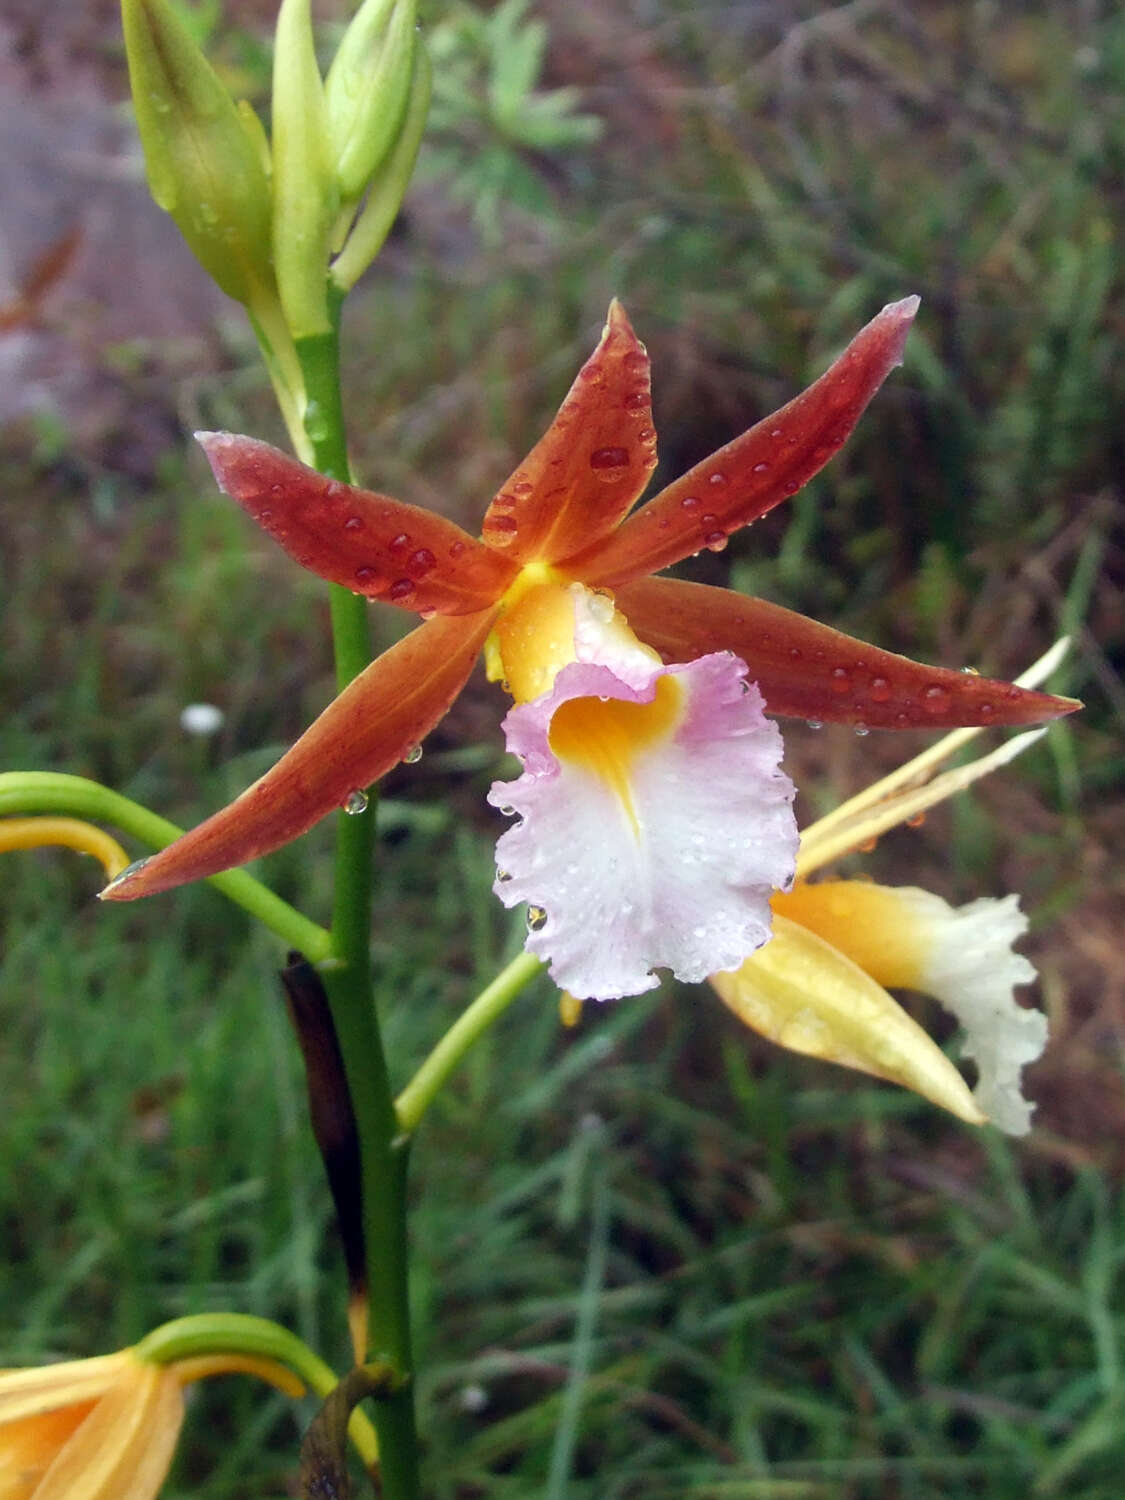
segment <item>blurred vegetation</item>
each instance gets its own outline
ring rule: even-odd
[[[937,1118],[921,1102],[776,1052],[741,1033],[705,991],[672,990],[587,1014],[574,1034],[560,1031],[549,985],[530,993],[458,1077],[417,1144],[414,1233],[422,1411],[435,1498],[859,1500],[1042,1494],[1117,1500],[1125,1448],[1122,1012],[1122,493],[1125,15],[1110,5],[698,4],[643,0],[623,6],[507,3],[495,12],[431,6],[435,53],[447,64],[418,183],[390,247],[350,310],[347,396],[356,466],[366,483],[476,524],[486,501],[545,425],[618,293],[652,352],[664,478],[676,474],[792,394],[882,302],[917,290],[924,302],[906,357],[842,455],[789,506],[688,571],[768,596],[913,655],[1014,675],[1063,628],[1078,644],[1060,687],[1090,706],[1004,779],[882,847],[863,867],[958,898],[1022,890],[1056,1040],[1029,1080],[1040,1129],[1019,1148]],[[282,954],[206,889],[111,912],[93,909],[94,872],[50,854],[10,857],[0,920],[0,1090],[6,1122],[0,1160],[0,1364],[115,1346],[165,1317],[221,1304],[280,1317],[342,1359],[338,1257],[276,986]],[[2,764],[91,774],[187,823],[219,805],[261,771],[330,696],[331,671],[321,587],[274,552],[213,488],[185,433],[202,425],[282,437],[246,338],[227,330],[185,381],[179,351],[140,342],[91,352],[152,442],[41,411],[0,438]],[[520,936],[490,896],[492,827],[481,794],[499,765],[498,698],[482,684],[388,783],[376,948],[391,1051],[403,1075]],[[199,1393],[174,1493],[224,1500],[286,1492],[295,1435],[284,1405],[234,1382]],[[791,728],[786,745],[806,816],[913,752],[916,739]],[[269,4],[232,3],[200,13],[218,58],[251,94],[267,78]],[[317,831],[267,865],[280,890],[320,916],[330,878],[327,840]],[[213,741],[186,736],[179,710],[196,699],[220,704],[227,722]],[[120,54],[100,64],[121,98]],[[379,614],[381,641],[403,623]]]

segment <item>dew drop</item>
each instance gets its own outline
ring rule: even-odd
[[[910,716],[903,711],[896,715],[895,722],[897,727],[902,728],[910,727],[911,723]]]
[[[950,707],[951,696],[947,688],[935,685],[926,689],[922,695],[922,705],[927,714],[938,715],[946,711]]]
[[[346,531],[355,532],[363,529],[363,522],[361,518],[353,515],[347,518],[344,523],[344,528]]]
[[[343,493],[345,486],[340,481],[334,480],[330,480],[324,488],[324,498],[331,500],[336,498]]]
[[[838,695],[846,695],[851,691],[852,683],[849,673],[841,666],[833,669],[830,675],[830,683],[832,691]]]
[[[795,646],[790,648],[789,653],[790,660],[797,661],[802,659],[803,654],[800,648]]]
[[[283,484],[278,483],[270,485],[270,493],[275,497],[280,497],[284,495],[285,492]]]
[[[604,482],[613,482],[620,478],[623,472],[628,469],[630,459],[628,450],[621,447],[605,447],[593,450],[588,460],[591,471]]]
[[[343,804],[343,811],[350,816],[356,816],[366,811],[369,801],[366,791],[359,789],[354,789],[348,793]]]
[[[529,905],[527,911],[527,926],[529,931],[538,932],[547,924],[548,914],[544,908],[536,905]]]
[[[388,597],[391,602],[406,605],[414,598],[416,592],[414,583],[410,579],[402,578],[392,584],[388,592]]]
[[[269,509],[265,509],[258,512],[256,518],[259,523],[266,526],[273,520],[273,511]]]
[[[768,472],[770,467],[769,462],[761,461],[752,466],[752,473],[760,474]]]
[[[926,811],[921,811],[906,819],[906,826],[910,828],[915,829],[922,827],[926,820]]]
[[[723,551],[727,545],[728,539],[725,533],[719,530],[707,533],[704,537],[704,544],[711,551],[715,553]]]
[[[782,429],[776,427],[771,430],[769,436],[775,440],[782,438]]]
[[[870,732],[869,727],[862,723],[857,723],[853,726],[855,735],[860,738],[868,736]]]
[[[807,728],[811,730],[817,731],[823,728],[823,723],[820,721],[811,719],[806,721]]]
[[[879,703],[887,702],[891,695],[891,687],[889,681],[883,677],[876,677],[871,680],[869,691],[872,700]]]
[[[509,817],[514,816],[516,811],[514,807],[510,805],[503,805],[498,809],[502,815]]]
[[[484,532],[489,541],[498,546],[507,546],[513,541],[518,530],[518,521],[513,517],[495,513],[485,521]]]
[[[463,540],[456,540],[449,546],[449,558],[455,559],[461,556],[465,552],[466,544]]]
[[[365,590],[370,590],[379,587],[382,581],[377,569],[371,566],[361,566],[355,570],[354,579]]]
[[[524,480],[520,480],[512,485],[512,492],[515,496],[524,497],[532,493],[534,486],[530,481]]]
[[[418,763],[422,759],[423,751],[421,744],[412,744],[407,748],[402,757],[403,762],[408,765],[413,765]]]
[[[643,391],[635,391],[626,395],[623,402],[624,409],[634,415],[643,415],[648,408],[649,400],[647,393]]]
[[[981,718],[986,720],[992,717],[995,712],[994,706],[988,702],[984,702],[979,705],[979,711]]]
[[[647,373],[649,366],[649,360],[647,354],[636,351],[626,354],[622,362],[624,370],[631,375],[637,376]]]
[[[688,511],[692,511],[699,508],[700,502],[699,497],[691,496],[686,496],[681,501],[681,508]]]
[[[709,476],[708,483],[712,486],[717,488],[725,486],[728,482],[728,478],[726,474],[720,471],[716,471]]]
[[[436,559],[432,551],[426,548],[419,548],[410,558],[407,565],[412,575],[416,578],[421,578],[430,572],[436,565]]]
[[[979,670],[971,666],[965,666],[960,669],[963,674],[974,676],[980,676]]]
[[[410,538],[407,534],[403,533],[394,537],[388,545],[388,550],[393,554],[397,555],[402,553],[410,546]]]

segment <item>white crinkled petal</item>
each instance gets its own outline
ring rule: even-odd
[[[652,970],[666,968],[689,983],[737,967],[770,936],[770,894],[791,882],[797,847],[792,784],[780,769],[781,735],[763,716],[761,694],[745,680],[746,666],[728,652],[669,667],[632,658],[617,672],[610,666],[580,659],[560,670],[550,693],[513,709],[504,721],[509,746],[525,767],[518,781],[493,784],[488,800],[521,820],[498,839],[496,893],[507,907],[525,902],[546,912],[546,922],[528,935],[528,949],[548,961],[555,982],[578,998],[614,998],[651,989],[658,981]],[[558,707],[576,697],[651,703],[664,675],[676,677],[684,696],[670,732],[636,749],[630,767],[631,817],[618,792],[588,765],[556,757],[548,735]]]
[[[1037,977],[1033,965],[1011,947],[1028,929],[1015,894],[999,899],[983,898],[956,909],[929,892],[909,891],[914,899],[925,897],[925,916],[930,924],[934,942],[923,963],[918,987],[933,995],[953,1013],[967,1034],[961,1051],[975,1061],[980,1076],[974,1094],[981,1108],[999,1128],[1013,1135],[1027,1134],[1033,1107],[1023,1097],[1020,1090],[1021,1069],[1041,1056],[1047,1040],[1047,1021],[1041,1012],[1024,1008],[1014,999],[1013,988],[1032,982]]]

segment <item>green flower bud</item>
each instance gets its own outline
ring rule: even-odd
[[[309,0],[282,0],[276,31],[273,82],[272,145],[274,210],[273,225],[274,262],[280,299],[290,331],[295,339],[322,334],[332,328],[328,302],[328,267],[331,233],[339,202],[327,130],[323,86],[315,56]]]
[[[272,286],[269,180],[258,151],[230,95],[166,0],[122,0],[123,23],[132,94],[151,192],[158,205],[170,213],[196,257],[224,292],[244,304],[260,298]]]
[[[353,205],[362,197],[399,134],[410,91],[415,44],[416,0],[364,0],[348,27],[327,75],[325,91],[328,125],[338,183],[344,205]]]
[[[409,98],[398,136],[332,268],[332,279],[341,292],[349,290],[380,250],[398,213],[412,174],[426,123],[432,92],[432,71],[425,45],[416,45]]]

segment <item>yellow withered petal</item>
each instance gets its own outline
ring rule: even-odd
[[[912,1089],[967,1122],[980,1125],[986,1121],[960,1074],[935,1044],[884,989],[851,960],[820,937],[786,917],[774,915],[773,938],[733,972],[716,974],[709,980],[727,1006],[751,1028],[788,1049],[859,1070]]]
[[[0,853],[49,846],[67,847],[77,852],[92,855],[102,863],[107,879],[111,880],[129,865],[129,857],[115,839],[98,827],[82,820],[63,817],[37,816],[0,820]]]

